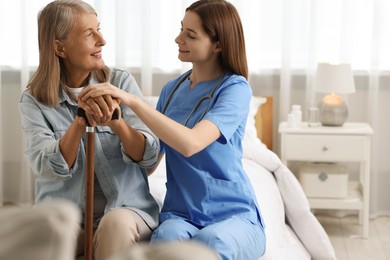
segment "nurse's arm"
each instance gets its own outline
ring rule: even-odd
[[[164,115],[136,96],[132,94],[115,87],[92,87],[90,86],[83,90],[81,97],[83,100],[92,97],[97,97],[103,95],[110,95],[114,98],[121,99],[121,104],[126,105],[131,108],[150,130],[168,145],[186,157],[189,157],[197,153],[219,138],[221,134],[219,130],[215,124],[208,120],[202,120],[192,128],[189,128],[180,124]]]
[[[221,134],[219,130],[215,124],[208,120],[202,120],[192,128],[188,128],[164,115],[137,97],[132,94],[131,102],[128,103],[130,107],[149,128],[153,132],[165,143],[186,157],[189,157],[199,152],[218,139]]]

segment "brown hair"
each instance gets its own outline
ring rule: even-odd
[[[54,43],[55,40],[65,40],[73,29],[78,16],[83,13],[90,13],[97,14],[92,6],[80,0],[55,0],[42,9],[38,15],[38,33],[39,55],[39,65],[36,71],[32,77],[27,87],[29,88],[33,96],[39,101],[46,105],[53,106],[58,106],[60,86],[60,82],[66,82],[67,74],[61,58],[56,55]],[[94,71],[100,81],[107,81],[110,71],[106,65],[105,67]]]
[[[204,31],[208,34],[212,42],[219,42],[221,50],[219,57],[220,64],[223,70],[232,72],[236,74],[244,76],[247,80],[248,76],[248,70],[245,46],[245,42],[242,24],[238,13],[235,7],[230,3],[224,0],[199,0],[189,6],[186,10],[194,12],[200,17]]]

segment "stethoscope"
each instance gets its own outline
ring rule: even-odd
[[[225,74],[224,74],[210,92],[206,95],[200,98],[195,105],[187,117],[184,124],[186,126],[190,118],[203,101],[207,100],[211,100],[210,101],[201,116],[197,121],[197,123],[203,118],[209,109],[210,104],[213,96],[215,92],[220,85],[225,76]],[[164,114],[170,102],[173,95],[178,88],[189,75],[191,74],[192,70],[190,70],[181,77],[169,94],[166,102],[162,110],[163,115]]]

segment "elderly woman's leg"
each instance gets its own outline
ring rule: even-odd
[[[105,260],[112,256],[128,249],[129,247],[134,245],[141,241],[149,240],[152,233],[152,231],[138,214],[131,210],[124,208],[117,208],[108,212],[102,219],[94,235],[94,260]]]

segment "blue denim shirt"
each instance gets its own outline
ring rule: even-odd
[[[50,107],[42,104],[33,97],[28,89],[22,94],[19,104],[22,127],[26,137],[25,155],[29,162],[36,177],[36,202],[61,198],[75,202],[83,211],[84,207],[86,160],[86,138],[85,133],[82,139],[77,154],[77,158],[72,168],[69,168],[59,148],[59,141],[73,121],[77,113],[77,103],[71,99],[62,86],[61,86],[59,107]],[[94,164],[95,174],[100,184],[107,201],[105,212],[112,208],[121,207],[128,207],[139,214],[152,229],[158,225],[158,205],[149,191],[148,179],[144,167],[149,167],[156,163],[159,147],[158,139],[127,106],[121,106],[122,116],[127,123],[140,132],[146,137],[146,146],[143,161],[135,162],[126,155],[119,138],[109,126],[95,126],[95,156]],[[125,71],[115,69],[111,71],[110,84],[143,98],[142,94],[133,76]],[[90,83],[98,83],[95,78],[91,76]]]

